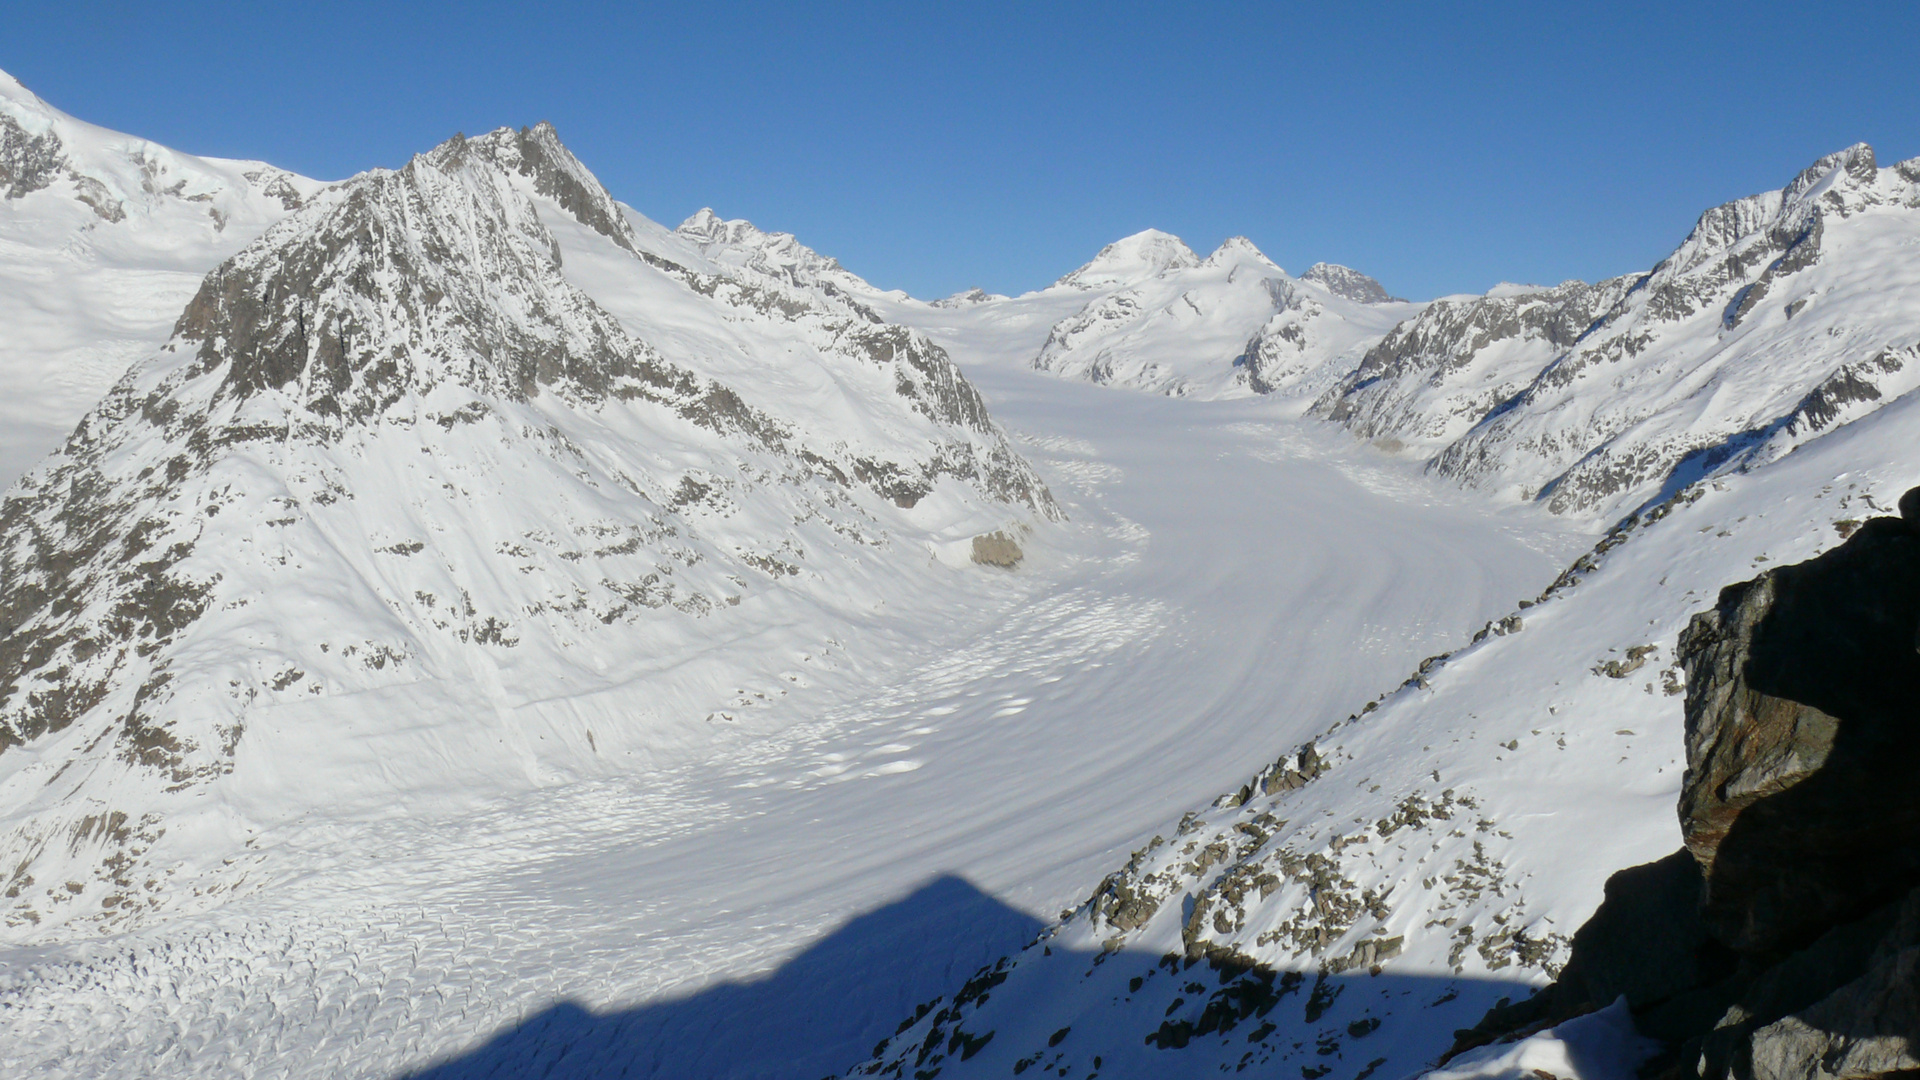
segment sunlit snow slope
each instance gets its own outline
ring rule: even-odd
[[[850,1076],[1001,1076],[1036,1069],[1043,1075],[1146,1077],[1234,1072],[1278,1076],[1406,1076],[1423,1070],[1496,1001],[1544,984],[1567,958],[1570,934],[1595,910],[1608,874],[1667,855],[1680,841],[1675,809],[1684,762],[1675,636],[1725,585],[1826,550],[1920,479],[1920,393],[1911,393],[1770,463],[1696,484],[1616,527],[1536,599],[1484,628],[1471,643],[1412,667],[1404,684],[1248,775],[1247,782],[1155,833],[1034,942],[902,1018],[901,1030]],[[1631,1054],[1620,1065],[1576,1076],[1630,1076]]]
[[[774,282],[702,272],[643,249],[625,215],[545,127],[450,142],[394,172],[376,171],[329,188],[206,277],[166,346],[134,366],[51,459],[29,474],[1,505],[0,858],[5,936],[20,942],[133,925],[205,904],[251,880],[242,850],[302,813],[443,798],[460,801],[698,755],[715,726],[780,690],[849,616],[889,602],[939,606],[938,582],[972,565],[975,537],[998,536],[1003,547],[1058,515],[1046,488],[995,427],[978,395],[934,344],[855,307]]]
[[[733,722],[701,727],[697,756],[619,759],[601,768],[353,807],[321,807],[260,835],[243,860],[255,889],[214,911],[111,939],[10,953],[7,1063],[56,1075],[382,1075],[450,1056],[475,1074],[519,1075],[570,1047],[572,1075],[819,1077],[861,1059],[913,1009],[1029,937],[1153,832],[1240,779],[1247,766],[1295,745],[1545,581],[1583,542],[1437,498],[1400,471],[1380,471],[1257,401],[1210,407],[1015,372],[984,374],[984,389],[1068,511],[1018,573],[946,572],[868,593],[864,611],[840,609],[833,642],[812,640],[795,624],[711,653],[745,692]],[[258,752],[304,763],[278,772],[286,782],[335,753],[288,725],[268,734]],[[583,735],[490,708],[486,729],[586,750]],[[619,699],[652,708],[659,675],[629,681]],[[794,651],[761,676],[749,661],[790,641]],[[525,1017],[528,1034],[487,1049]],[[217,1047],[189,1033],[226,1030]],[[302,1053],[269,1057],[267,1041]]]
[[[7,487],[60,441],[131,363],[163,344],[203,275],[314,194],[320,184],[259,162],[199,158],[78,121],[46,105],[5,72],[0,72],[0,386],[0,489]]]

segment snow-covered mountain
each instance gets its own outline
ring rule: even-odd
[[[1510,498],[1539,500],[1556,512],[1605,518],[1671,493],[1692,479],[1777,458],[1800,442],[1920,386],[1920,275],[1912,251],[1920,239],[1920,159],[1879,168],[1870,147],[1858,145],[1815,161],[1785,187],[1707,210],[1681,246],[1652,270],[1590,285],[1571,282],[1552,289],[1499,288],[1485,297],[1443,298],[1385,337],[1343,381],[1316,401],[1312,411],[1390,448],[1406,447],[1429,457],[1436,473]]]
[[[1554,512],[1607,522],[1696,478],[1777,457],[1806,438],[1920,385],[1920,284],[1907,253],[1920,234],[1920,160],[1877,168],[1871,148],[1861,145],[1821,158],[1784,187],[1710,209],[1673,254],[1646,273],[1548,287],[1502,284],[1489,292],[1410,305],[1354,270],[1322,263],[1292,278],[1239,237],[1202,260],[1172,235],[1150,230],[1117,242],[1047,289],[1013,298],[980,294],[941,301],[944,310],[891,296],[879,302],[888,315],[953,343],[1001,338],[999,352],[1060,376],[1164,394],[1218,397],[1268,392],[1313,399],[1310,414],[1341,424],[1384,451],[1417,455],[1438,475],[1518,501],[1538,500]]]
[[[1044,289],[1010,298],[976,290],[929,304],[891,293],[870,301],[889,318],[915,326],[974,355],[1033,368],[1066,378],[1174,396],[1218,398],[1275,393],[1312,398],[1351,370],[1368,347],[1423,307],[1391,297],[1374,280],[1347,268],[1321,262],[1297,279],[1285,273],[1244,237],[1231,237],[1203,260],[1172,234],[1149,229],[1106,246],[1090,261]]]
[[[1061,279],[1056,287],[1107,288],[1081,311],[1055,325],[1033,363],[1036,368],[1067,377],[1169,394],[1212,397],[1321,387],[1356,363],[1360,352],[1419,306],[1389,301],[1377,284],[1353,271],[1320,265],[1321,278],[1291,278],[1243,237],[1230,238],[1204,259],[1198,259],[1176,237],[1149,231],[1108,247],[1092,262]],[[1330,281],[1345,291],[1380,299],[1355,299],[1336,291]]]
[[[9,391],[0,402],[0,489],[7,486],[54,448],[132,362],[163,344],[204,274],[314,195],[321,184],[260,162],[200,158],[84,123],[54,109],[0,71],[0,379]]]
[[[9,937],[43,939],[62,924],[123,926],[221,894],[245,875],[226,869],[260,828],[311,808],[511,789],[685,753],[708,724],[730,720],[745,681],[771,686],[855,612],[900,595],[937,603],[942,564],[1017,563],[1026,531],[1058,514],[1045,486],[993,425],[979,396],[935,345],[839,296],[831,281],[731,259],[740,247],[693,244],[624,210],[544,127],[452,140],[395,171],[375,171],[325,189],[205,277],[164,347],[132,366],[53,457],[25,477],[0,509],[0,850]],[[755,648],[730,654],[720,642],[758,635]],[[645,685],[647,705],[635,708],[625,687]]]

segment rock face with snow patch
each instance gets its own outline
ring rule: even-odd
[[[1358,271],[1336,264],[1321,262],[1313,265],[1301,276],[1301,280],[1314,282],[1321,285],[1336,296],[1359,303],[1368,304],[1396,302],[1405,303],[1402,299],[1390,295],[1378,281]]]
[[[1548,290],[1501,286],[1485,296],[1437,299],[1414,318],[1393,328],[1342,381],[1314,403],[1314,413],[1350,428],[1357,436],[1432,453],[1460,438],[1491,411],[1527,387],[1545,358],[1567,349],[1624,293],[1630,282],[1621,279],[1592,286],[1573,281]]]
[[[545,126],[448,142],[396,171],[376,171],[328,189],[207,276],[162,350],[135,366],[0,510],[0,878],[8,934],[28,938],[70,924],[128,925],[190,893],[205,898],[235,886],[234,873],[173,878],[245,838],[247,814],[289,814],[305,799],[368,798],[374,774],[406,786],[584,768],[700,722],[702,689],[655,679],[645,708],[612,691],[656,658],[699,647],[679,625],[759,618],[792,606],[872,603],[846,583],[926,574],[929,548],[950,547],[963,565],[968,538],[1006,523],[1055,517],[1053,500],[943,353],[920,336],[825,295],[832,283],[772,281],[764,270],[694,269],[659,253]],[[633,332],[652,313],[673,326],[698,317],[749,338],[667,340],[679,360]],[[567,275],[578,261],[602,268],[596,287],[653,297],[604,307]],[[301,776],[278,781],[289,754],[304,755]],[[225,798],[193,803],[208,786],[225,784]]]
[[[1773,460],[1813,435],[1920,385],[1920,278],[1906,252],[1920,235],[1920,160],[1879,169],[1870,148],[1860,145],[1818,160],[1783,189],[1741,199],[1707,211],[1672,255],[1645,274],[1546,290],[1498,289],[1484,298],[1439,301],[1380,343],[1352,373],[1315,403],[1314,411],[1374,440],[1392,439],[1430,456],[1430,468],[1459,482],[1541,501],[1562,514],[1615,514],[1703,475]]]
[[[1462,1047],[1567,1018],[1626,996],[1641,1030],[1671,1044],[1663,1075],[1764,1080],[1864,1077],[1920,1067],[1920,995],[1915,992],[1920,932],[1920,811],[1910,779],[1920,755],[1920,514],[1870,519],[1841,548],[1724,589],[1714,610],[1696,616],[1679,643],[1687,675],[1687,771],[1678,808],[1686,848],[1657,863],[1622,871],[1608,882],[1606,903],[1574,937],[1572,956],[1560,980],[1528,1002],[1496,1009],[1462,1040]],[[1920,488],[1902,501],[1920,511]]]

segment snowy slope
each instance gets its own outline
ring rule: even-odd
[[[314,194],[321,184],[259,162],[199,158],[78,121],[48,106],[4,72],[0,72],[0,382],[10,391],[0,403],[0,489],[7,487],[54,447],[132,362],[161,345],[204,274]]]
[[[1554,975],[1612,871],[1668,855],[1680,843],[1675,807],[1684,765],[1674,641],[1692,613],[1711,606],[1721,586],[1825,550],[1920,479],[1920,393],[1912,393],[1767,465],[1697,484],[1615,529],[1535,601],[1485,629],[1471,644],[1421,664],[1404,685],[1255,774],[1244,787],[1162,829],[1031,945],[983,970],[913,1015],[856,1075],[1000,1076],[1036,1068],[1043,1074],[1145,1077],[1253,1069],[1263,1075],[1409,1076],[1430,1062],[1499,998],[1520,996]]]
[[[758,621],[756,632],[697,624],[713,672],[748,703],[686,743],[535,785],[486,781],[439,797],[320,809],[259,833],[240,860],[248,881],[223,907],[110,938],[1,952],[0,1069],[57,1076],[391,1076],[445,1058],[468,1065],[445,1075],[524,1075],[492,1040],[566,1058],[556,1075],[820,1077],[860,1059],[918,1003],[943,993],[1081,897],[1132,848],[1276,753],[1309,737],[1407,668],[1538,589],[1585,541],[1484,514],[1465,500],[1346,454],[1342,438],[1289,421],[1266,399],[1209,404],[1108,390],[1030,372],[984,370],[982,388],[1069,511],[1016,574],[960,573],[875,581],[855,618],[797,604]],[[621,687],[623,701],[644,702],[687,647]],[[547,747],[568,732],[541,726],[525,741]],[[324,743],[296,760],[332,760]]]
[[[1709,209],[1674,254],[1643,275],[1536,291],[1498,290],[1487,297],[1440,300],[1374,348],[1349,376],[1315,403],[1314,413],[1346,424],[1364,437],[1430,455],[1436,473],[1512,498],[1540,500],[1556,512],[1607,519],[1704,475],[1776,457],[1801,441],[1920,386],[1920,160],[1879,168],[1869,147],[1858,145],[1816,161],[1785,187]]]
[[[52,458],[24,479],[0,509],[6,638],[0,642],[0,865],[7,866],[5,933],[19,941],[124,926],[209,902],[245,876],[228,867],[252,835],[310,810],[479,797],[697,752],[709,728],[772,687],[852,613],[900,596],[938,604],[938,581],[969,565],[977,535],[1021,536],[1058,515],[1044,486],[990,421],[978,395],[937,348],[906,329],[638,254],[626,216],[545,127],[450,142],[395,172],[376,171],[327,189],[205,278],[166,346],[133,367]],[[733,330],[688,349],[687,327]],[[574,281],[591,280],[611,297],[603,308]]]

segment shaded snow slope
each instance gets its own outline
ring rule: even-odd
[[[199,158],[81,122],[48,106],[4,72],[0,72],[0,383],[9,391],[0,402],[0,491],[10,485],[51,450],[132,363],[163,343],[204,274],[312,196],[321,184],[259,162]]]
[[[1312,410],[1372,440],[1430,455],[1435,473],[1512,498],[1540,500],[1556,512],[1608,519],[1703,475],[1775,458],[1800,442],[1920,385],[1920,160],[1879,168],[1869,147],[1859,145],[1818,160],[1783,188],[1710,209],[1671,256],[1645,274],[1542,290],[1503,289],[1482,298],[1443,298],[1389,335]]]
[[[0,850],[6,938],[26,942],[131,925],[213,903],[250,878],[240,854],[265,831],[320,807],[343,811],[417,799],[430,809],[696,754],[740,709],[780,694],[848,619],[887,603],[937,606],[982,532],[1021,533],[1058,517],[1051,497],[944,354],[919,334],[789,292],[642,257],[627,218],[544,127],[450,142],[394,172],[376,171],[327,189],[205,278],[166,346],[134,366],[51,459],[23,479],[0,510]],[[610,296],[604,308],[578,286],[584,280]]]
[[[1920,479],[1920,392],[1911,394],[1766,466],[1697,484],[1613,530],[1535,601],[1486,627],[1471,644],[1421,663],[1402,686],[1253,775],[1245,786],[1159,830],[1058,924],[1018,954],[949,991],[851,1075],[1001,1075],[1031,1067],[1110,1077],[1189,1075],[1256,1067],[1268,1074],[1408,1076],[1432,1061],[1497,999],[1546,983],[1566,960],[1570,935],[1597,907],[1608,874],[1667,855],[1680,841],[1675,809],[1684,763],[1675,636],[1725,586],[1776,562],[1803,560],[1829,547]]]

